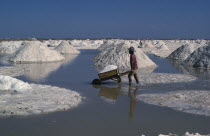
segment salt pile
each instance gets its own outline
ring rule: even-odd
[[[145,44],[146,49],[147,48],[154,48],[154,45],[151,44],[153,43],[147,42]]]
[[[104,40],[102,45],[101,43],[101,46],[97,49],[100,51],[104,50],[105,49],[110,47],[111,46],[115,46],[113,45],[118,44],[124,42],[121,40],[105,40]]]
[[[109,71],[117,69],[117,66],[113,65],[109,65],[107,66],[101,71],[98,73],[103,73]]]
[[[81,53],[77,50],[67,42],[66,41],[62,41],[55,49],[57,51],[64,54],[78,54]]]
[[[194,67],[209,68],[210,68],[210,45],[202,47],[201,47],[194,51],[184,62],[185,63],[193,66]]]
[[[169,50],[169,48],[164,44],[162,45],[157,49],[164,50]]]
[[[198,48],[202,46],[203,45],[193,44],[188,44],[184,45],[178,48],[168,56],[168,58],[173,59],[174,59],[178,60],[183,61],[189,57],[192,52],[193,54],[193,50],[194,51]]]
[[[56,51],[54,50],[52,50],[43,45],[41,44],[43,43],[36,41],[32,41],[34,42],[27,42],[25,43],[23,48],[13,55],[10,59],[10,61],[15,62],[51,62],[64,60],[64,57]]]
[[[146,45],[144,46],[146,47],[142,48],[142,50],[143,52],[156,55],[157,56],[166,58],[164,57],[166,57],[170,54],[181,45],[180,43],[176,43],[176,41],[174,40],[145,40],[141,42]]]
[[[66,89],[45,85],[29,84],[14,78],[6,76],[0,76],[0,96],[1,94],[0,101],[0,116],[11,116],[16,115],[21,116],[46,113],[64,110],[67,110],[78,106],[81,102],[82,98],[79,93]]]
[[[5,56],[5,54],[9,55],[14,53],[21,47],[23,42],[21,41],[3,41],[5,42],[1,42],[0,45],[0,54],[4,54]]]
[[[130,56],[128,50],[128,48],[132,45],[127,43],[121,42],[123,43],[115,44],[111,45],[113,46],[109,46],[107,47],[102,49],[100,53],[96,56],[94,60],[95,60],[95,66],[99,67],[97,68],[102,68],[108,65],[115,65],[119,68],[128,69],[130,69]],[[151,66],[156,66],[156,64],[143,53],[139,48],[135,47],[134,47],[136,51],[135,53],[137,60],[139,68],[143,68]]]
[[[14,78],[8,76],[0,75],[0,91],[2,90],[6,90],[20,92],[24,92],[28,90],[26,89],[30,89],[30,85],[28,83],[24,83],[24,82]]]
[[[175,91],[163,93],[156,93],[142,94],[137,96],[138,99],[146,103],[155,105],[169,107],[183,112],[195,114],[202,115],[210,116],[210,106],[209,108],[210,102],[210,91],[201,90],[197,91],[193,90],[181,90],[183,91],[179,91],[173,92]]]

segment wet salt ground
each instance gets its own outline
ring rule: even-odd
[[[153,135],[173,133],[179,134],[183,134],[187,131],[192,133],[198,132],[202,134],[209,134],[210,132],[209,125],[210,127],[210,117],[194,115],[180,112],[167,108],[145,104],[135,100],[135,90],[137,90],[136,95],[144,92],[153,90],[154,88],[144,87],[133,85],[130,89],[126,83],[122,83],[120,87],[114,82],[108,82],[101,86],[93,86],[90,84],[93,79],[97,77],[97,73],[91,64],[93,64],[92,59],[97,52],[94,50],[89,50],[87,51],[83,50],[81,55],[76,58],[71,63],[64,65],[57,70],[51,73],[46,79],[38,81],[34,81],[22,76],[18,78],[28,82],[42,84],[47,84],[77,91],[81,93],[81,95],[86,97],[82,104],[78,107],[69,111],[52,113],[45,115],[22,117],[0,118],[0,135],[9,136],[13,135],[18,136],[28,135],[33,136],[56,136],[58,135],[67,136],[71,135],[76,136],[85,136],[83,135],[92,136],[108,136],[106,135],[115,136],[137,136],[143,134],[150,136]],[[183,72],[178,70],[167,60],[156,58],[152,58],[159,66],[154,72],[177,73],[181,73]]]

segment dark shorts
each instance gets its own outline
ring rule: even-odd
[[[132,75],[137,74],[137,70],[132,70],[132,72],[128,73]]]

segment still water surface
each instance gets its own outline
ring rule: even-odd
[[[80,92],[82,96],[87,97],[79,106],[71,110],[52,113],[43,115],[24,117],[20,117],[0,118],[0,136],[80,136],[138,136],[144,134],[150,136],[155,136],[161,133],[166,134],[171,133],[182,134],[188,131],[191,132],[198,132],[202,134],[210,134],[210,117],[194,115],[180,112],[167,108],[145,104],[136,100],[136,95],[149,91],[150,91],[150,87],[144,87],[134,85],[128,87],[127,83],[122,83],[119,85],[114,82],[108,82],[100,86],[94,86],[90,84],[93,79],[97,77],[97,72],[94,68],[92,59],[98,51],[92,50],[82,50],[82,54],[78,56],[74,56],[74,58],[71,62],[58,66],[55,71],[48,72],[48,75],[38,80],[30,77],[32,76],[22,76],[17,78],[31,83],[46,84],[74,90]],[[177,73],[184,73],[183,71],[173,65],[170,61],[150,56],[159,66],[154,72]]]

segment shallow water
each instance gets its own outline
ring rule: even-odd
[[[46,84],[74,90],[79,92],[87,98],[78,107],[71,110],[52,113],[43,115],[24,117],[20,117],[0,118],[0,135],[5,136],[29,136],[56,136],[60,135],[65,136],[85,136],[83,135],[92,136],[138,136],[144,134],[151,136],[152,135],[157,135],[161,133],[166,134],[171,133],[182,134],[187,131],[191,132],[198,132],[202,134],[210,134],[210,117],[194,115],[180,112],[167,108],[145,104],[136,100],[136,95],[155,89],[155,88],[137,86],[133,84],[130,88],[126,83],[117,84],[117,83],[111,81],[107,82],[101,86],[94,86],[90,84],[93,79],[97,77],[97,73],[92,64],[93,64],[92,59],[98,51],[94,50],[81,50],[82,54],[76,57],[70,62],[61,65],[54,71],[49,72],[43,79],[35,80],[29,76],[22,76],[17,78],[31,83]],[[155,58],[159,66],[157,70],[156,68],[154,72],[177,73],[182,73],[168,61]],[[161,69],[167,66],[165,70]]]

